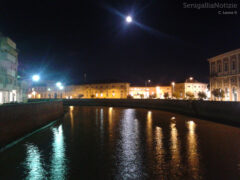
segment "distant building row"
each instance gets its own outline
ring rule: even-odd
[[[62,98],[70,99],[79,98],[100,98],[115,99],[138,98],[138,99],[142,98],[156,98],[160,99],[169,98],[186,98],[187,91],[188,92],[192,93],[195,98],[198,98],[198,93],[203,92],[207,95],[207,84],[198,82],[193,79],[189,79],[182,83],[175,83],[170,86],[130,86],[130,83],[125,82],[123,83],[103,83],[91,84],[75,85],[67,86],[60,90],[54,83],[46,83],[40,86],[36,86],[29,88],[28,98],[39,98],[43,99]]]

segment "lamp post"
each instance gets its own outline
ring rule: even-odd
[[[172,84],[172,99],[173,97],[174,89],[175,85],[175,82],[170,83]]]

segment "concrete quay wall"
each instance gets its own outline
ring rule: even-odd
[[[181,100],[172,100],[150,99],[68,99],[64,99],[63,102],[65,106],[105,106],[120,107],[141,108],[156,109],[174,112],[183,114],[204,119],[208,120],[212,120],[217,122],[228,123],[235,123],[240,125],[240,102],[234,102],[212,101],[199,101],[193,100],[195,101]]]
[[[63,106],[63,102],[61,101],[54,101],[50,102],[37,102],[22,104],[4,105],[0,106],[0,149],[9,143],[22,137],[27,134],[32,132],[37,129],[63,116],[64,112]]]

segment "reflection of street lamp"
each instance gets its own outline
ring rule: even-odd
[[[175,82],[170,83],[172,84],[172,99],[173,97],[174,89],[175,85]]]

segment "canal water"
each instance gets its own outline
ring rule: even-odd
[[[69,107],[69,111],[64,118],[57,122],[52,126],[45,129],[29,137],[12,147],[0,153],[0,179],[105,179],[218,179],[240,179],[240,129],[235,127],[215,123],[172,113],[156,110],[103,107]]]

